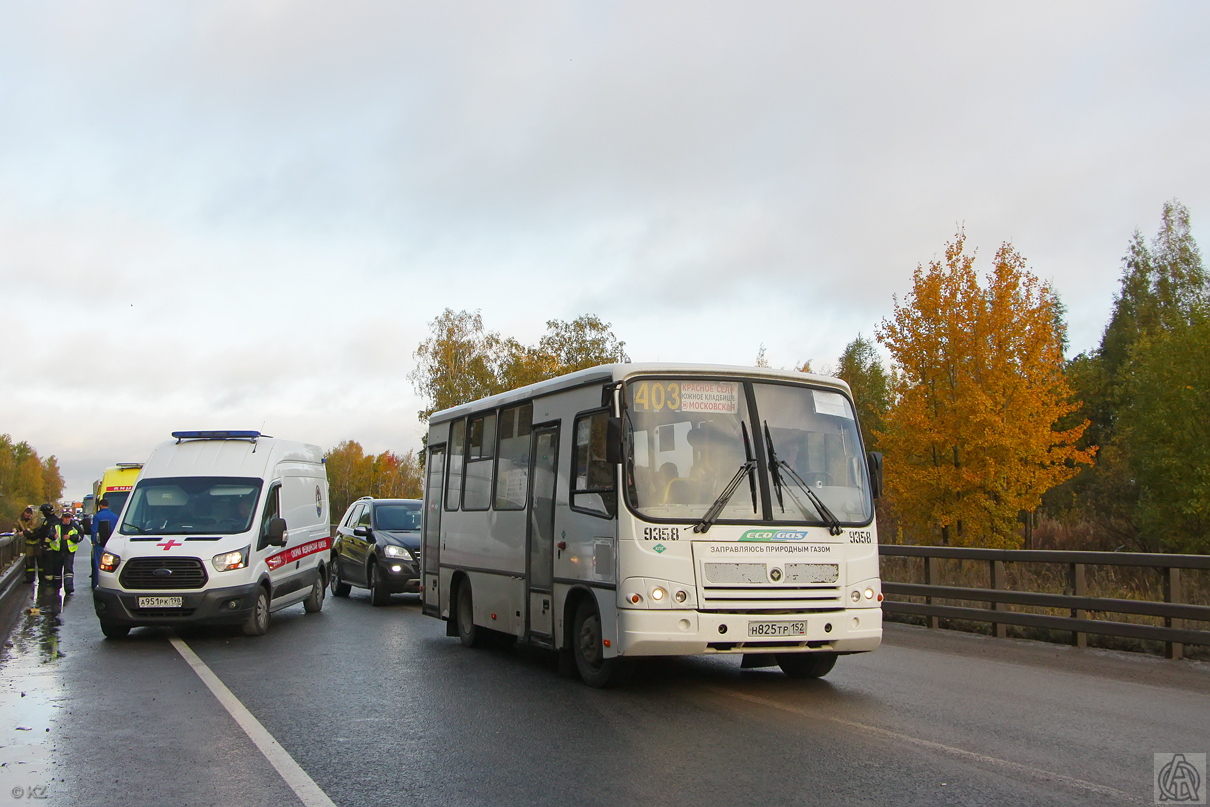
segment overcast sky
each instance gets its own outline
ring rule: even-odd
[[[1009,240],[1066,303],[1072,353],[1095,347],[1110,311],[1128,241],[1135,230],[1154,236],[1164,202],[1176,197],[1191,210],[1195,238],[1210,250],[1210,4],[1202,2],[645,2],[36,2],[0,0],[0,284],[9,326],[3,349],[0,430],[60,459],[71,495],[80,498],[107,464],[141,460],[175,428],[252,428],[329,447],[352,438],[372,452],[419,447],[421,403],[407,378],[430,323],[444,308],[480,310],[487,329],[535,343],[550,320],[592,313],[611,323],[632,358],[752,364],[763,342],[772,366],[828,366],[859,332],[869,337],[908,289],[913,268],[936,257],[961,224],[986,270],[999,243]]]

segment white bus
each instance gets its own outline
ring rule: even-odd
[[[447,621],[447,634],[475,647],[499,636],[558,651],[563,669],[574,669],[592,687],[623,681],[634,657],[692,654],[743,653],[743,667],[779,666],[790,677],[819,677],[830,671],[839,655],[875,650],[881,642],[881,593],[873,503],[880,485],[881,457],[865,454],[848,387],[838,379],[760,368],[654,363],[595,367],[435,413],[429,420],[423,528],[424,613]]]

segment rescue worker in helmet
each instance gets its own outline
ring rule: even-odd
[[[41,564],[42,577],[39,585],[41,590],[58,592],[62,584],[62,550],[63,542],[61,538],[62,526],[60,519],[55,517],[53,506],[48,503],[43,505],[40,509],[46,521],[40,530],[41,546]]]
[[[44,521],[35,515],[33,505],[26,507],[13,527],[14,534],[23,538],[24,543],[25,583],[33,583],[37,578],[39,566],[41,542],[41,528]]]
[[[60,552],[63,590],[65,594],[74,594],[74,559],[75,553],[81,539],[80,532],[72,512],[65,508],[62,513],[61,524],[57,525],[60,542]]]

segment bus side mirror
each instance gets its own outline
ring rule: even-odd
[[[871,490],[872,498],[877,499],[881,497],[883,485],[883,456],[881,452],[869,452],[867,456],[867,462],[871,486]]]
[[[622,442],[622,420],[618,417],[610,417],[607,422],[606,435],[605,458],[607,463],[612,464],[621,463],[623,459]]]
[[[268,522],[265,533],[268,544],[274,546],[286,546],[286,541],[285,534],[287,529],[287,525],[285,520],[279,517],[275,517]]]

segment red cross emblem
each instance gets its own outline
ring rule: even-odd
[[[170,539],[163,542],[158,543],[157,546],[162,548],[166,551],[168,551],[175,546],[183,546],[184,543],[178,542],[174,539]]]

